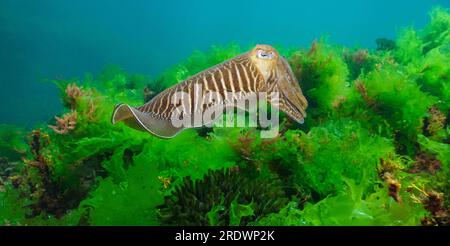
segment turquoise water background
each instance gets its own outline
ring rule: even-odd
[[[381,0],[305,1],[264,1],[248,0],[208,1],[204,0],[190,1],[98,0],[94,1],[80,0],[0,0],[0,7],[0,118],[0,124],[5,123],[28,126],[47,121],[62,109],[56,86],[45,81],[49,79],[83,77],[85,73],[98,74],[106,64],[117,64],[129,73],[139,73],[155,77],[165,69],[185,59],[195,50],[207,50],[213,45],[224,45],[234,42],[244,47],[256,43],[263,43],[295,47],[307,47],[315,39],[328,35],[332,43],[360,47],[375,48],[375,38],[394,38],[397,32],[406,26],[423,27],[428,21],[427,13],[436,5],[449,7],[450,1],[426,0],[396,1]]]

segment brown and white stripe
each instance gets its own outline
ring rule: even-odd
[[[197,74],[190,78],[162,92],[147,103],[137,108],[140,111],[162,119],[170,119],[171,113],[177,105],[172,105],[172,100],[178,98],[171,98],[178,92],[183,92],[190,96],[186,101],[189,104],[184,108],[185,112],[197,112],[206,108],[195,107],[202,103],[193,100],[203,99],[207,93],[219,93],[220,97],[226,101],[231,103],[239,99],[239,95],[243,95],[245,93],[258,92],[258,85],[263,84],[263,78],[247,57],[241,56],[234,59],[230,60]],[[227,97],[230,92],[234,95],[232,99]]]

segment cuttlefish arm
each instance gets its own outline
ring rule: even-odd
[[[112,123],[123,122],[130,127],[149,132],[161,138],[172,138],[186,128],[198,127],[202,125],[182,126],[175,126],[173,115],[181,115],[181,117],[192,117],[196,114],[201,114],[219,105],[227,106],[231,102],[238,100],[252,93],[267,92],[269,88],[274,91],[278,91],[280,95],[278,102],[268,100],[298,122],[302,122],[306,115],[305,111],[307,103],[295,78],[286,60],[278,55],[275,49],[267,45],[258,45],[253,50],[226,61],[201,72],[184,81],[165,90],[156,96],[149,102],[139,107],[134,107],[124,104],[117,105],[112,116]],[[220,112],[213,115],[214,119],[220,116]],[[209,96],[215,94],[219,97]],[[203,125],[210,122],[202,122]]]
[[[275,81],[276,86],[273,89],[279,93],[279,98],[277,102],[272,103],[285,113],[291,118],[297,122],[302,124],[304,122],[304,118],[306,118],[306,109],[308,106],[308,102],[303,94],[298,82],[289,65],[287,61],[284,57],[280,57],[280,59],[277,65],[277,69]]]

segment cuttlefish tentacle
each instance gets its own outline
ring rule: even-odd
[[[172,138],[185,128],[184,126],[177,127],[172,124],[172,114],[179,111],[181,106],[183,113],[188,112],[186,116],[197,113],[202,113],[215,105],[227,105],[234,102],[251,93],[264,92],[268,94],[275,92],[279,93],[278,101],[268,96],[268,102],[277,107],[297,122],[303,123],[305,117],[308,104],[302,92],[297,80],[285,58],[280,56],[273,47],[266,45],[257,45],[253,50],[226,61],[201,72],[163,91],[146,104],[138,107],[134,107],[124,104],[116,106],[112,118],[112,124],[121,121],[133,128],[146,131],[163,138]],[[213,99],[211,93],[217,93],[221,95]],[[180,100],[188,104],[177,103]]]
[[[306,113],[305,111],[308,105],[307,101],[302,92],[298,82],[289,65],[287,61],[284,57],[280,57],[280,63],[277,68],[277,73],[278,75],[276,81],[277,86],[276,87],[280,93],[279,98],[279,106],[280,110],[284,112],[297,121],[303,123]]]

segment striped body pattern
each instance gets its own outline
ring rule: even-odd
[[[203,101],[199,102],[193,101],[198,98],[208,100],[207,93],[218,93],[219,95],[217,104],[222,103],[227,104],[244,97],[248,93],[257,92],[262,85],[263,81],[262,76],[258,73],[257,69],[246,56],[239,56],[195,75],[188,79],[164,91],[144,105],[137,108],[140,111],[149,113],[155,117],[170,119],[170,115],[172,108],[171,104],[172,98],[177,101],[176,92],[183,92],[187,95],[189,95],[188,99],[190,109],[185,109],[184,112],[201,112],[206,109],[207,103]],[[229,98],[227,92],[232,92],[235,98]],[[202,108],[196,108],[195,105],[202,105]],[[201,88],[201,90],[195,90],[195,88]],[[182,100],[185,98],[179,98]]]
[[[257,45],[253,50],[226,61],[201,72],[163,91],[146,104],[138,107],[132,107],[125,104],[117,105],[114,111],[112,122],[122,121],[129,126],[137,129],[144,130],[163,138],[169,138],[174,136],[182,130],[189,127],[173,124],[177,119],[201,115],[207,110],[217,106],[224,107],[236,105],[237,101],[244,100],[250,95],[261,92],[270,93],[276,92],[279,96],[275,101],[269,96],[267,100],[298,122],[302,122],[306,115],[305,110],[307,106],[307,102],[289,65],[284,57],[280,57],[275,49],[267,45]],[[198,127],[206,124],[207,122],[202,121],[191,127]],[[216,118],[220,115],[216,114]]]

